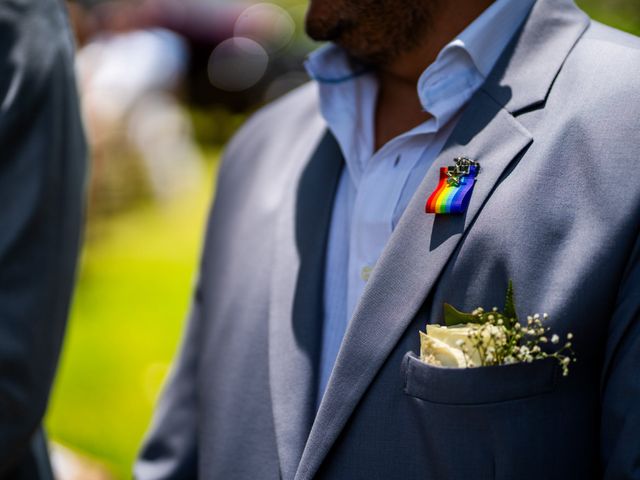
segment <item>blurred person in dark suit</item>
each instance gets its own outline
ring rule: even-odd
[[[57,363],[65,328],[75,271],[81,230],[87,150],[78,106],[73,67],[73,42],[62,4],[57,0],[3,0],[0,4],[0,198],[0,478],[29,479],[52,478],[45,438],[41,425]]]

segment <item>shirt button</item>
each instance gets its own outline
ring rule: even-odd
[[[372,267],[368,266],[364,266],[361,270],[361,271],[360,275],[362,280],[366,282],[369,278],[371,274],[372,270]]]

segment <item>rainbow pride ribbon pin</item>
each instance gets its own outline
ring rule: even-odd
[[[480,170],[480,164],[465,157],[459,157],[454,160],[455,166],[443,167],[440,170],[440,180],[437,187],[428,199],[425,208],[426,213],[439,214],[461,214],[465,212],[469,204],[471,198],[471,194],[478,174]]]

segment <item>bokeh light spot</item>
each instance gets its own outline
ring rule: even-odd
[[[268,3],[259,3],[248,8],[240,15],[235,24],[234,29],[234,36],[239,37],[249,38],[257,42],[265,48],[268,53],[272,54],[281,50],[287,46],[293,37],[295,32],[295,24],[292,18],[288,12],[282,8],[276,5]]]
[[[214,49],[209,59],[208,72],[210,82],[219,89],[232,92],[245,90],[257,84],[262,78],[266,71],[269,60],[268,54],[262,46],[252,39],[241,37],[233,37],[222,42]]]

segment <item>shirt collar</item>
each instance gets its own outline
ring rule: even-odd
[[[460,34],[443,49],[460,47],[467,51],[479,72],[484,78],[488,76],[507,44],[526,18],[536,0],[497,0],[489,7]]]
[[[368,71],[369,69],[353,60],[345,53],[343,49],[332,43],[326,43],[318,49],[310,53],[305,63],[305,67],[310,77],[319,83],[324,84],[336,84],[345,82],[353,79]]]

